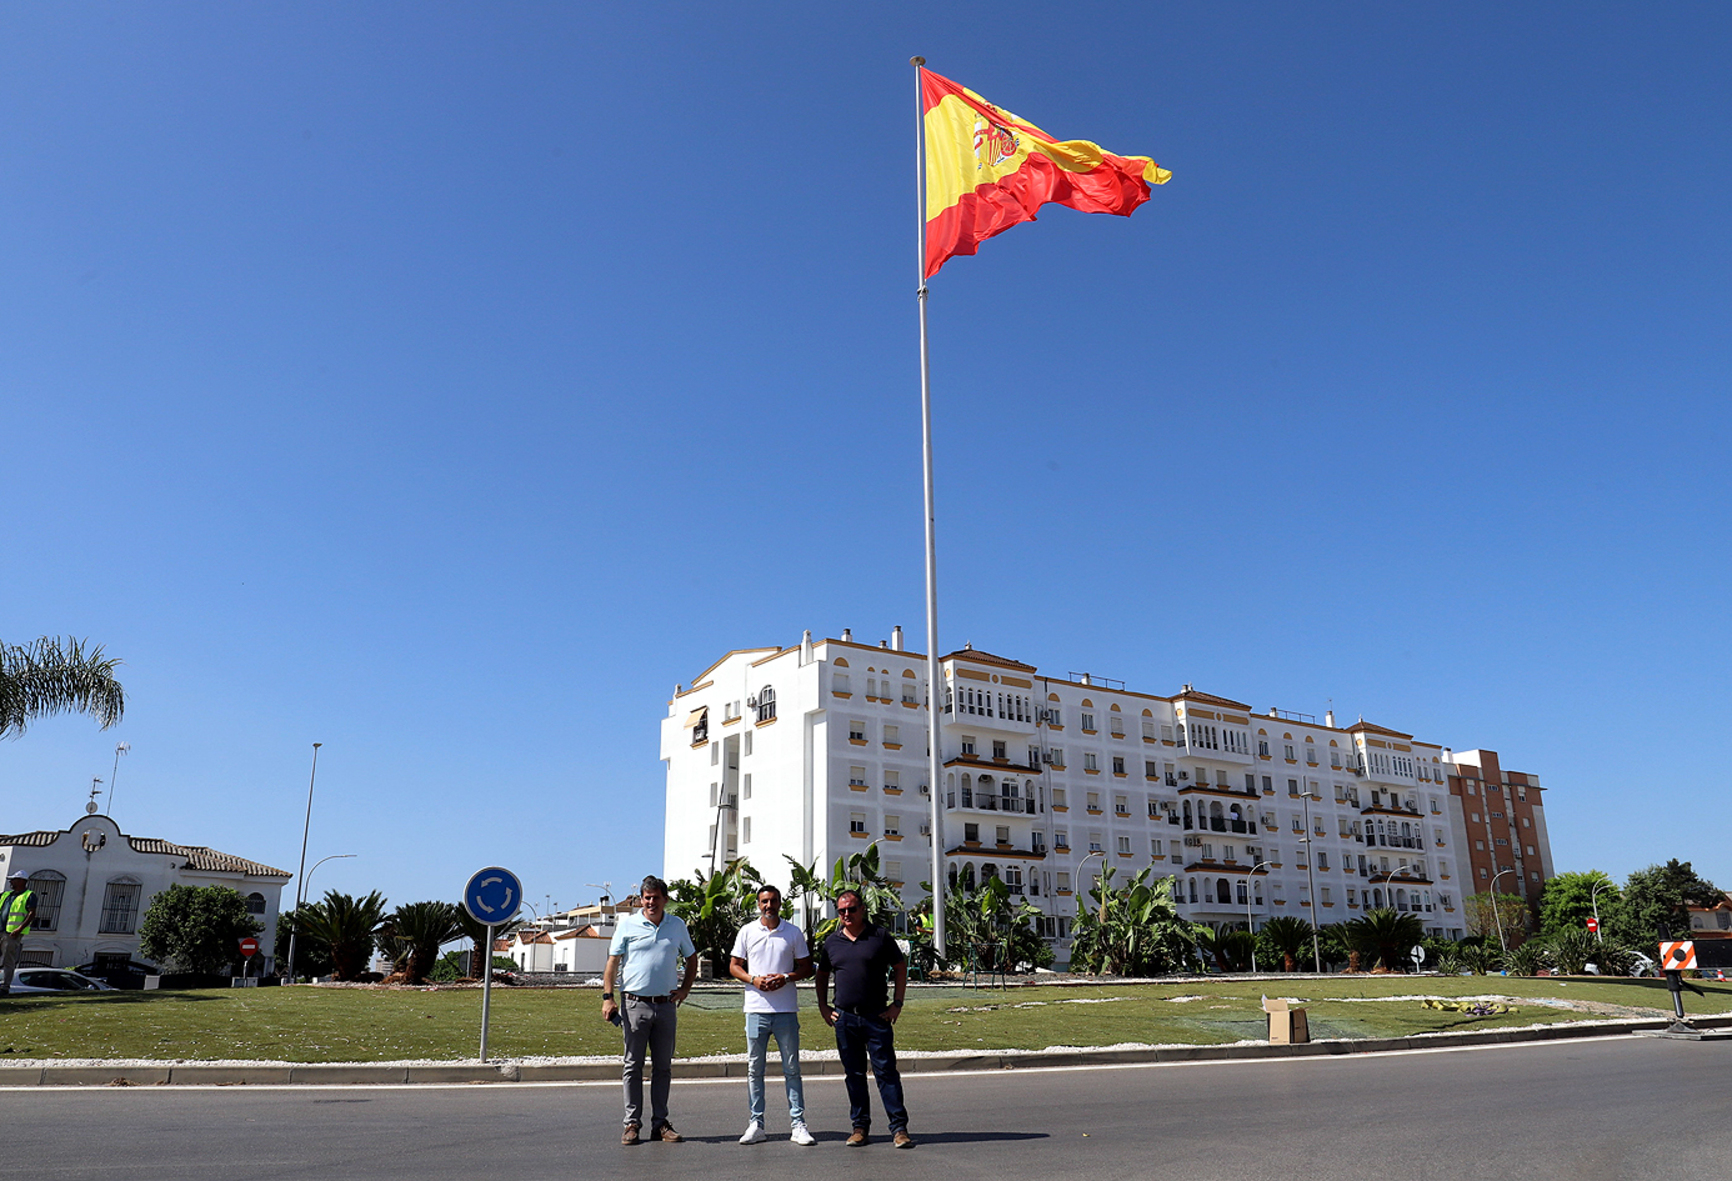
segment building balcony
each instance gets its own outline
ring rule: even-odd
[[[1039,810],[1036,800],[1018,797],[998,796],[969,792],[946,792],[946,809],[979,811],[1020,815],[1037,815]]]

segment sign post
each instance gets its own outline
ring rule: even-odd
[[[250,959],[257,954],[259,947],[258,940],[250,936],[241,938],[238,942],[238,948],[243,958],[243,970],[242,977],[237,981],[230,980],[237,987],[248,987],[254,983],[248,976],[248,967]]]
[[[478,870],[469,880],[464,890],[463,904],[470,917],[487,928],[482,967],[483,996],[479,1056],[481,1062],[487,1062],[494,929],[512,918],[520,909],[523,893],[521,882],[511,871],[495,866]]]
[[[1586,928],[1588,932],[1597,934],[1599,929],[1599,922],[1597,918],[1590,917],[1585,920]]]

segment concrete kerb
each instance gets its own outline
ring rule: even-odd
[[[618,1063],[504,1063],[395,1064],[292,1064],[210,1065],[179,1063],[161,1065],[0,1066],[0,1086],[257,1085],[483,1084],[609,1081],[618,1079]],[[1295,1045],[1236,1044],[1016,1053],[973,1052],[903,1058],[899,1065],[906,1075],[1084,1066],[1104,1066],[1336,1056],[1523,1043],[1656,1032],[1668,1026],[1665,1019],[1633,1019],[1519,1029],[1504,1029],[1369,1039],[1334,1039]],[[676,1079],[744,1078],[744,1061],[678,1060]],[[808,1075],[840,1075],[840,1061],[813,1058],[802,1065]],[[1692,1023],[1701,1029],[1732,1029],[1732,1017],[1692,1018]]]

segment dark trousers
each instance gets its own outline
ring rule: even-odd
[[[643,1117],[643,1078],[646,1050],[651,1063],[650,1108],[652,1129],[667,1121],[677,1023],[677,1006],[671,1001],[654,1002],[626,994],[621,1011],[624,1047],[623,1058],[624,1123],[641,1125]]]
[[[864,1130],[870,1129],[871,1117],[866,1071],[869,1059],[891,1133],[907,1129],[908,1121],[893,1042],[893,1026],[883,1019],[837,1010],[835,1032],[840,1059],[844,1068],[846,1086],[850,1102],[852,1127]]]

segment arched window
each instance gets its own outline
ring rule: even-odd
[[[1247,893],[1246,883],[1242,880],[1236,884],[1236,900],[1239,905],[1246,905],[1248,900]]]
[[[262,893],[254,892],[248,895],[246,899],[248,914],[261,915],[266,913],[266,900]]]
[[[973,807],[972,776],[967,773],[963,773],[961,783],[961,801],[963,807]]]
[[[756,720],[761,723],[775,719],[776,715],[776,705],[775,692],[772,687],[766,686],[759,692]]]
[[[1192,805],[1191,801],[1187,799],[1182,803],[1183,828],[1190,830],[1193,826]]]
[[[1192,878],[1188,880],[1189,892],[1189,900],[1192,904],[1198,902],[1198,892],[1197,879]]]
[[[1205,903],[1213,903],[1214,899],[1212,882],[1205,877],[1202,881],[1202,901]]]
[[[40,870],[29,876],[27,886],[36,896],[36,911],[31,929],[52,931],[58,929],[58,917],[64,894],[66,878],[55,870]]]
[[[964,863],[961,878],[963,890],[971,891],[975,888],[976,882],[974,867],[972,863]]]
[[[1216,883],[1216,897],[1219,903],[1223,904],[1227,904],[1231,897],[1231,888],[1228,880],[1224,878],[1219,878]]]
[[[985,863],[981,868],[981,879],[983,883],[988,880],[999,878],[999,870],[995,863]]]
[[[113,879],[107,883],[99,925],[99,933],[110,934],[130,934],[136,931],[141,885],[136,878],[127,876]]]

